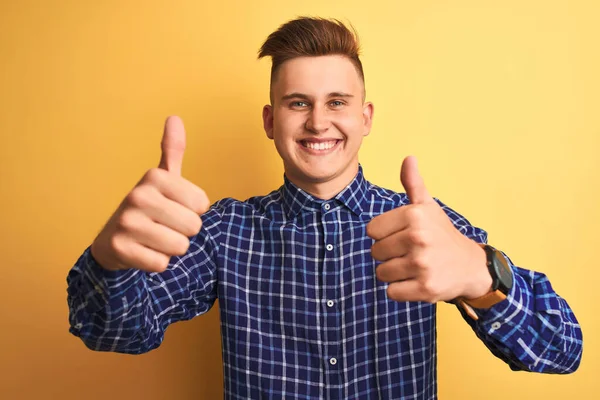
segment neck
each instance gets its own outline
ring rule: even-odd
[[[358,172],[358,163],[352,166],[351,166],[339,175],[325,181],[312,181],[300,178],[286,172],[286,175],[291,182],[298,187],[316,198],[323,200],[329,200],[333,198],[352,182]]]

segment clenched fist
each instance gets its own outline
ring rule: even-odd
[[[389,283],[387,291],[388,297],[397,301],[423,301],[433,303],[440,301],[449,301],[462,296],[468,299],[477,298],[487,293],[491,288],[492,280],[487,268],[485,253],[481,247],[458,231],[440,205],[430,196],[418,171],[415,157],[407,157],[403,163],[401,171],[401,180],[411,203],[387,212],[372,219],[367,226],[367,235],[376,240],[371,249],[373,258],[383,263],[377,267],[376,274],[379,279]]]
[[[208,210],[210,204],[206,192],[180,176],[186,142],[186,136],[182,120],[177,117],[169,117],[166,121],[161,145],[162,153],[159,167],[150,169],[126,197],[93,242],[91,248],[92,255],[101,266],[107,270],[138,269],[150,272],[162,272],[167,268],[170,258],[175,255],[184,255],[190,246],[189,237],[196,235],[201,229],[200,215]]]

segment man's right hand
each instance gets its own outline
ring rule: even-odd
[[[208,197],[203,190],[181,177],[181,170],[186,141],[186,135],[181,118],[172,116],[166,119],[161,147],[162,153],[159,167],[150,169],[126,197],[93,242],[91,248],[92,255],[101,266],[108,270],[138,269],[150,272],[162,272],[167,268],[171,256],[186,254],[190,244],[189,237],[196,235],[201,229],[201,215],[207,211],[210,205]]]

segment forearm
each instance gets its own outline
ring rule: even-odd
[[[203,227],[199,234],[191,238],[186,255],[171,257],[167,269],[160,273],[149,273],[133,269],[110,271],[103,269],[94,259],[88,247],[67,276],[70,332],[83,340],[87,347],[94,350],[138,354],[152,350],[161,344],[167,326],[177,321],[188,320],[209,310],[217,297],[217,275],[218,243],[220,216],[217,209],[203,214]]]
[[[137,270],[115,271],[105,271],[95,261],[87,248],[67,277],[70,332],[82,339],[86,346],[93,350],[129,353],[143,353],[159,345],[162,340],[160,330],[153,326],[154,317],[146,281],[147,277],[145,273]]]

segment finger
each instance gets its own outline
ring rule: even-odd
[[[380,240],[396,232],[405,229],[408,225],[408,220],[405,218],[406,208],[402,206],[389,211],[375,217],[367,224],[366,231],[368,236],[376,240]]]
[[[164,196],[156,196],[156,202],[144,210],[146,215],[153,221],[159,224],[166,226],[171,229],[188,237],[196,235],[201,230],[202,222],[199,213],[195,212],[188,208]]]
[[[184,255],[189,247],[190,242],[188,237],[175,231],[168,227],[154,222],[147,218],[140,218],[135,226],[130,228],[128,233],[131,238],[146,247],[153,250],[170,256],[175,255]]]
[[[411,204],[421,204],[433,201],[432,197],[430,196],[423,179],[420,174],[417,165],[417,159],[413,156],[409,156],[404,159],[401,170],[401,182],[410,200]]]
[[[395,257],[377,266],[376,271],[376,275],[378,279],[384,282],[392,282],[401,281],[417,277],[417,273],[415,269],[411,267],[411,265],[406,257]]]
[[[151,169],[142,180],[157,189],[164,196],[184,206],[198,214],[202,214],[208,210],[210,203],[207,195],[203,190],[189,181],[181,177],[175,177],[165,173],[159,169]]]
[[[207,195],[202,189],[192,184],[188,181],[184,181],[183,185],[186,190],[177,191],[177,187],[169,185],[161,188],[161,192],[168,198],[184,206],[193,211],[197,214],[200,215],[206,212],[210,208],[210,203]]]
[[[421,284],[415,279],[409,279],[403,281],[391,283],[388,285],[387,292],[387,296],[391,299],[398,302],[407,301],[427,301],[425,295],[421,289]]]
[[[371,248],[371,254],[373,258],[379,261],[386,261],[393,258],[406,256],[413,244],[411,241],[409,230],[402,230],[404,231],[397,232],[385,238],[374,243]]]
[[[120,257],[123,264],[123,267],[137,269],[147,272],[163,272],[168,266],[171,256],[158,252],[132,240],[128,240],[123,246],[126,247]]]
[[[171,116],[166,119],[161,145],[161,159],[158,167],[180,176],[182,167],[184,153],[186,145],[186,134],[182,120],[176,116]]]

